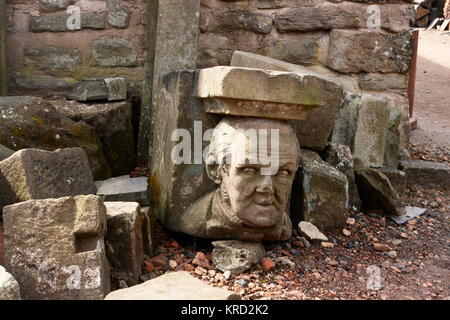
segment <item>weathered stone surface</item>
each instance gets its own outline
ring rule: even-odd
[[[239,295],[227,290],[218,288],[208,285],[185,272],[171,272],[139,285],[130,288],[122,289],[112,292],[106,297],[106,300],[238,300],[242,299]]]
[[[248,68],[258,68],[263,69],[285,71],[300,74],[310,74],[319,78],[324,78],[328,81],[324,93],[325,106],[317,108],[311,112],[306,120],[300,120],[290,121],[289,123],[295,130],[301,146],[317,150],[321,150],[325,148],[328,143],[328,139],[332,131],[337,112],[341,104],[343,97],[343,92],[342,87],[335,82],[316,73],[311,72],[299,66],[282,61],[251,53],[239,51],[235,51],[231,63],[232,66]]]
[[[67,27],[68,22],[70,15],[62,14],[63,15],[39,16],[31,19],[29,24],[29,28],[31,32],[62,32],[75,31]],[[81,29],[89,29],[100,30],[105,28],[105,12],[81,12],[81,21],[80,25]]]
[[[320,46],[320,37],[314,36],[316,37],[302,37],[294,40],[292,39],[271,39],[266,42],[263,49],[261,50],[264,55],[272,58],[277,59],[291,63],[296,64],[308,65],[316,63],[318,59]]]
[[[148,3],[148,38],[147,42],[155,44],[147,50],[146,69],[146,73],[147,77],[144,86],[144,90],[141,109],[139,139],[138,144],[138,158],[141,163],[146,163],[153,153],[153,138],[151,132],[151,128],[153,128],[153,110],[159,107],[156,102],[159,95],[159,89],[158,82],[163,75],[170,72],[178,70],[192,70],[196,67],[200,9],[200,0],[193,0],[189,1],[181,0],[157,0]],[[176,23],[174,23],[174,12],[183,13],[176,16]]]
[[[25,45],[24,50],[25,63],[31,65],[35,68],[39,70],[53,70],[66,71],[71,70],[75,67],[81,65],[82,58],[81,57],[81,51],[78,49],[67,48],[54,46],[45,46],[37,48],[26,46]]]
[[[405,74],[391,73],[384,74],[378,73],[368,73],[360,76],[359,81],[359,85],[362,90],[373,91],[399,91],[403,92],[408,88],[407,78]]]
[[[54,300],[103,299],[110,290],[110,280],[109,267],[106,258],[103,237],[106,230],[106,209],[101,200],[97,196],[90,195],[86,196],[68,197],[56,199],[32,200],[5,207],[3,212],[5,239],[5,268],[20,282],[22,298],[36,300],[47,299]]]
[[[392,35],[374,31],[332,30],[330,34],[331,39],[328,57],[328,66],[332,69],[344,73],[375,72],[389,73],[390,72],[407,73],[411,64],[413,39],[411,33],[407,32],[402,34]]]
[[[269,34],[272,28],[272,16],[267,14],[240,9],[232,9],[222,10],[214,10],[210,13],[211,17],[210,21],[208,21],[206,31],[212,32],[220,30],[224,31],[241,30],[245,30],[262,34]],[[205,14],[204,10],[201,14]]]
[[[214,67],[208,69],[204,69],[199,72],[197,87],[197,96],[205,100],[207,112],[231,115],[261,117],[294,120],[304,120],[314,108],[327,106],[328,86],[334,85],[325,79],[309,74],[298,74],[267,70],[232,67]]]
[[[388,178],[391,184],[398,195],[401,196],[405,193],[407,185],[407,177],[406,173],[400,170],[394,169],[396,168],[385,167],[381,167],[376,169],[378,170]]]
[[[337,116],[334,126],[332,137],[332,142],[336,144],[341,144],[349,146],[352,150],[355,167],[364,166],[383,166],[386,147],[386,139],[389,123],[389,110],[387,100],[378,96],[362,94],[355,94],[346,92],[343,105]]]
[[[34,149],[23,149],[15,153],[10,157],[0,162],[0,184],[2,191],[0,195],[0,208],[18,202],[34,199],[59,198],[59,197],[91,194],[95,194],[95,187],[87,156],[85,152],[82,148],[69,148],[52,152]]]
[[[401,215],[405,212],[401,199],[387,177],[378,170],[370,168],[363,169],[359,169],[355,171],[356,179],[363,204],[365,208],[382,210],[389,215]]]
[[[133,67],[138,65],[138,61],[137,56],[135,50],[133,46],[130,42],[126,40],[121,38],[108,37],[106,38],[98,39],[93,41],[92,50],[92,56],[96,65],[106,67]]]
[[[86,104],[73,101],[60,100],[50,101],[58,112],[77,122],[81,121],[92,127],[97,133],[101,141],[102,147],[104,151],[104,155],[112,174],[116,176],[129,173],[135,166],[135,152],[133,130],[131,122],[132,114],[132,105],[128,102],[113,102],[98,104]]]
[[[126,100],[127,96],[127,80],[124,78],[117,77],[113,78],[104,78],[103,80],[108,90],[108,101],[113,101]]]
[[[75,84],[76,84],[76,80],[72,78],[59,78],[47,75],[17,75],[14,77],[14,81],[17,86],[23,89],[30,90],[37,90],[46,89],[54,91],[66,91],[72,89]]]
[[[399,164],[401,141],[401,133],[402,117],[406,116],[409,126],[409,112],[405,115],[404,116],[402,108],[396,105],[395,107],[388,106],[390,110],[389,117],[389,122],[388,131],[386,135],[386,146],[384,158],[384,165],[389,166],[387,167],[397,168]]]
[[[252,264],[258,263],[265,255],[266,253],[264,246],[259,242],[246,242],[235,240],[231,240],[227,241],[216,241],[211,243],[214,247],[212,254],[212,261],[215,267],[223,272],[230,271],[231,274],[237,275],[251,268]]]
[[[310,240],[315,241],[313,240],[324,241],[328,241],[328,239],[324,234],[320,232],[318,228],[311,223],[309,222],[302,221],[301,223],[300,221],[298,228],[299,232]]]
[[[0,0],[0,96],[7,94],[8,86],[7,66],[6,53],[6,43],[7,23],[7,19],[6,0]]]
[[[324,160],[346,175],[349,185],[348,192],[349,196],[349,200],[348,205],[349,209],[358,210],[361,205],[361,201],[355,179],[353,159],[350,148],[345,145],[338,145],[330,143],[325,150]]]
[[[15,150],[27,148],[37,148],[47,150],[53,150],[70,147],[82,147],[87,153],[93,174],[96,179],[102,179],[110,177],[111,173],[104,155],[101,142],[95,130],[85,123],[81,121],[75,122],[59,113],[51,104],[39,98],[31,97],[0,97],[0,143],[9,148]]]
[[[299,1],[297,0],[256,0],[256,7],[260,9],[272,9],[283,8],[283,7],[300,5],[311,4],[313,0],[304,0],[299,3]]]
[[[450,190],[450,168],[447,163],[430,162],[419,160],[404,160],[400,162],[400,167],[407,175],[407,185],[412,186],[426,188],[436,188],[444,190]]]
[[[3,266],[0,266],[0,301],[5,300],[21,300],[20,289],[18,282],[17,282],[11,274],[7,272]]]
[[[1,161],[11,156],[14,152],[14,151],[0,144],[0,161]]]
[[[129,6],[121,4],[119,0],[107,0],[106,3],[108,12],[107,13],[107,20],[109,25],[119,28],[127,28],[129,24],[131,14]]]
[[[45,12],[54,12],[60,10],[66,9],[69,5],[71,5],[75,4],[76,0],[41,0],[39,1],[40,7],[40,9]]]
[[[97,191],[97,195],[106,201],[118,201],[137,202],[144,206],[149,205],[148,186],[148,181],[146,177],[131,178],[128,176],[122,176],[109,179],[102,182]]]
[[[108,91],[105,82],[101,79],[85,79],[78,83],[74,88],[71,93],[67,95],[68,99],[72,100],[83,101],[81,102],[87,101],[106,100],[108,97]]]
[[[346,176],[341,172],[329,164],[325,162],[314,152],[307,150],[302,150],[302,163],[299,172],[302,184],[301,190],[297,194],[294,190],[292,197],[300,197],[302,200],[302,216],[304,221],[311,223],[323,231],[340,230],[346,225],[347,216],[348,194],[348,182]]]
[[[142,231],[143,232],[144,250],[145,254],[150,257],[154,256],[154,253],[156,241],[156,219],[155,214],[151,211],[149,207],[142,207],[141,210],[144,216],[143,228]]]
[[[144,257],[143,229],[144,217],[139,204],[135,202],[105,202],[107,213],[107,232],[105,240],[107,257],[111,267],[111,274],[117,280],[123,280],[130,286],[138,284],[139,277],[142,273],[142,268]]]

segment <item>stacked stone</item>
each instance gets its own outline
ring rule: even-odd
[[[132,2],[117,0],[89,1],[81,2],[70,0],[34,0],[32,1],[15,1],[7,5],[9,26],[8,47],[9,64],[13,73],[10,75],[12,92],[19,94],[32,91],[41,94],[60,92],[65,94],[81,79],[111,75],[111,67],[116,68],[115,75],[127,78],[131,87],[139,84],[144,78],[143,66],[139,59],[145,54],[143,46],[144,29],[141,23],[144,18],[146,4],[144,1]],[[49,32],[53,36],[47,41]],[[36,17],[35,12],[40,13]]]

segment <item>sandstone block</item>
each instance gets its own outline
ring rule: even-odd
[[[401,196],[405,193],[407,185],[407,176],[405,172],[394,168],[386,167],[381,167],[376,169],[378,170],[388,178],[391,184],[398,195]]]
[[[436,188],[446,190],[450,189],[450,169],[447,163],[442,163],[430,162],[419,160],[404,160],[400,162],[400,167],[407,175],[407,185],[413,187],[432,188]]]
[[[108,67],[134,67],[138,65],[138,61],[137,57],[136,52],[133,46],[130,42],[126,40],[121,38],[108,37],[106,38],[98,39],[93,41],[92,50],[92,54],[94,61],[97,66]]]
[[[42,11],[47,12],[53,12],[66,9],[69,5],[71,5],[75,4],[76,0],[40,0],[39,2],[40,8]]]
[[[109,25],[119,28],[127,28],[129,24],[131,14],[130,9],[128,5],[123,5],[117,0],[107,0],[106,4],[107,6],[107,20]]]
[[[103,181],[98,185],[97,195],[101,197],[105,201],[118,201],[137,202],[144,206],[149,205],[148,186],[148,179],[145,177],[140,177],[132,178],[128,176],[120,176]]]
[[[71,70],[75,67],[81,65],[82,60],[81,55],[81,51],[78,49],[67,48],[54,46],[45,46],[37,48],[26,46],[25,45],[24,50],[25,63],[33,66],[37,69],[42,70],[53,70],[66,71]]]

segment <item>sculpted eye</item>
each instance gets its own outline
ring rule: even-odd
[[[290,171],[286,169],[283,169],[279,171],[278,174],[280,176],[281,176],[285,177],[290,176],[291,172]]]
[[[241,173],[242,172],[246,174],[252,175],[257,173],[257,170],[255,168],[251,167],[245,167],[241,169]]]

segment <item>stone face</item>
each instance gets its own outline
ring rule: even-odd
[[[330,34],[330,45],[328,57],[328,66],[332,69],[344,73],[375,72],[389,73],[390,72],[407,73],[410,67],[412,54],[412,45],[413,41],[411,33],[407,32],[402,34],[395,35],[391,35],[373,31],[332,30]]]
[[[306,120],[300,120],[290,121],[289,123],[295,130],[301,146],[317,150],[322,150],[327,146],[329,137],[332,131],[337,112],[341,104],[343,97],[343,92],[342,87],[333,81],[329,80],[323,93],[325,98],[325,105],[316,109],[311,111]],[[247,68],[258,68],[263,69],[284,71],[301,74],[310,74],[322,78],[322,76],[316,73],[313,73],[299,66],[282,61],[251,53],[239,51],[235,51],[230,65]]]
[[[81,51],[78,49],[66,48],[54,46],[45,46],[37,48],[26,46],[24,49],[25,63],[31,65],[40,70],[53,70],[66,71],[71,70],[75,67],[81,65],[82,58],[81,57]]]
[[[132,108],[130,102],[116,102],[88,104],[81,103],[74,101],[56,100],[50,102],[57,111],[74,121],[81,121],[92,127],[97,133],[101,141],[104,152],[104,155],[112,174],[116,176],[129,173],[135,166],[135,152],[133,132],[133,128],[131,124]]]
[[[127,28],[129,24],[130,18],[130,9],[128,5],[123,5],[117,0],[107,0],[106,4],[108,12],[107,15],[108,24],[115,27],[120,28]]]
[[[71,15],[63,14],[62,15],[40,16],[31,19],[29,24],[29,28],[31,32],[65,32],[74,31],[68,27],[68,21]],[[100,30],[105,28],[105,16],[104,12],[81,12],[81,21],[80,25],[81,29],[89,29]]]
[[[450,189],[450,170],[449,166],[445,163],[430,162],[419,160],[404,160],[400,162],[400,167],[407,175],[407,185],[412,186],[426,188],[436,188],[446,190]]]
[[[106,230],[106,209],[99,197],[90,195],[55,199],[32,200],[5,207],[3,212],[5,239],[5,266],[21,285],[21,294],[23,299],[39,300],[43,299],[58,300],[88,300],[103,299],[110,290],[110,280],[109,267],[106,258],[103,237]]]
[[[130,286],[138,284],[139,277],[142,273],[142,267],[144,260],[144,246],[142,228],[143,230],[144,217],[139,204],[135,202],[105,202],[107,213],[107,234],[105,240],[107,257],[111,267],[111,274],[117,280],[124,280]]]
[[[355,179],[353,158],[351,153],[351,149],[347,146],[343,145],[329,144],[325,150],[324,160],[346,175],[349,185],[348,194],[349,192],[349,201],[348,205],[349,209],[358,210],[361,205],[361,201],[357,187]]]
[[[227,290],[213,287],[208,285],[185,272],[171,272],[139,285],[128,288],[115,291],[110,293],[105,300],[238,300],[242,299],[239,295]]]
[[[405,172],[398,170],[394,168],[386,167],[381,167],[376,169],[378,170],[388,178],[391,184],[398,195],[401,196],[405,193],[407,184],[407,176]]]
[[[0,162],[0,184],[2,188],[2,194],[0,194],[0,208],[18,202],[35,199],[57,198],[67,196],[72,196],[90,194],[95,194],[95,187],[87,156],[85,152],[82,148],[69,148],[52,152],[34,149],[23,149],[15,153],[10,157]]]
[[[131,178],[128,176],[122,176],[109,179],[102,182],[98,188],[97,195],[106,201],[128,201],[137,202],[144,206],[149,204],[148,189],[148,181],[146,177]]]
[[[367,168],[365,169],[360,169],[355,171],[356,179],[363,204],[368,209],[380,209],[389,215],[395,215],[399,216],[405,213],[401,198],[398,195],[387,177],[382,173],[375,169]]]
[[[201,70],[198,77],[197,92],[198,97],[206,100],[206,112],[244,116],[263,117],[293,120],[304,120],[314,108],[326,106],[326,100],[328,92],[327,86],[332,84],[325,79],[308,74],[298,74],[267,70],[232,67],[215,67]]]
[[[138,61],[136,53],[134,48],[130,42],[124,39],[120,38],[108,37],[109,38],[104,38],[93,41],[92,50],[92,54],[95,64],[95,65],[105,67],[134,67],[138,65]]]
[[[336,144],[348,145],[352,151],[355,167],[361,166],[383,166],[386,147],[386,136],[388,131],[389,121],[389,111],[387,99],[372,95],[346,93],[342,107],[339,112],[333,128],[332,142]]]
[[[324,234],[319,231],[319,229],[309,222],[302,221],[301,223],[300,221],[298,228],[301,234],[305,236],[310,240],[327,241],[328,241],[328,239]]]
[[[6,271],[4,267],[0,266],[0,301],[5,300],[21,300],[20,289],[19,285],[12,275]]]
[[[100,139],[94,129],[82,121],[76,122],[62,115],[49,103],[39,98],[29,97],[0,97],[0,143],[9,148],[15,150],[27,148],[37,148],[47,150],[55,150],[60,148],[75,147],[82,147],[87,153],[93,174],[96,179],[102,179],[107,178],[111,175],[109,167],[105,159]]]
[[[145,164],[153,153],[153,140],[151,132],[151,127],[153,129],[152,110],[158,108],[157,99],[159,87],[158,82],[163,75],[170,72],[178,70],[192,70],[196,67],[200,9],[200,0],[193,0],[189,1],[181,0],[157,0],[148,3],[148,13],[147,17],[148,29],[148,43],[156,44],[147,50],[146,67],[147,80],[145,81],[143,99],[141,108],[139,142],[138,140],[138,159]],[[176,23],[173,23],[173,16],[174,12],[182,12],[176,18]]]
[[[228,241],[216,241],[212,243],[214,247],[212,255],[212,260],[215,267],[223,272],[230,271],[232,274],[237,275],[251,268],[252,264],[257,263],[265,256],[266,252],[264,246],[258,242],[247,242],[232,240]]]
[[[323,231],[340,230],[346,225],[347,216],[348,194],[348,182],[346,176],[341,172],[322,160],[316,153],[306,150],[302,150],[302,163],[299,172],[301,179],[301,190],[293,193],[292,197],[300,197],[302,200],[302,212],[303,220],[311,223]]]

